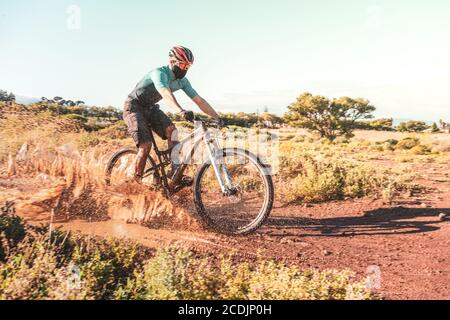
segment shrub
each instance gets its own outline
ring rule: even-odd
[[[403,122],[398,125],[397,130],[401,132],[422,132],[428,129],[429,127],[425,122],[419,121],[410,121],[406,122]]]
[[[81,279],[85,289],[88,292],[86,297],[94,299],[106,299],[111,298],[119,287],[125,285],[129,277],[133,274],[134,270],[144,260],[140,252],[141,247],[135,243],[125,240],[96,238],[88,241],[85,239],[79,239],[71,256],[71,260],[73,264],[79,267]]]
[[[340,155],[344,151],[342,145],[322,145],[317,144],[284,142],[280,147],[281,155],[279,165],[280,171],[276,177],[279,191],[280,200],[285,204],[300,202],[305,203],[318,203],[327,201],[340,200],[348,198],[358,198],[371,195],[377,196],[382,195],[390,180],[400,175],[404,177],[404,173],[398,174],[391,170],[381,171],[369,165],[352,160],[343,159]],[[384,145],[394,146],[396,141],[392,140],[379,145],[370,146],[378,148],[383,151]],[[399,184],[392,184],[392,194],[398,194],[400,186]],[[354,141],[348,147],[355,148]],[[407,178],[403,181],[407,184]],[[356,146],[360,147],[359,142]]]
[[[387,119],[378,119],[370,121],[360,122],[357,123],[359,129],[369,130],[384,131],[394,131],[393,124],[393,120],[394,119],[391,118]]]
[[[435,133],[439,133],[440,131],[440,130],[436,123],[433,123],[431,127],[431,132]]]
[[[100,130],[99,134],[103,137],[110,139],[125,139],[129,137],[130,137],[127,126],[124,121],[119,121],[104,129]]]
[[[420,144],[411,149],[411,152],[417,155],[425,155],[431,153],[431,148],[427,146]]]
[[[395,150],[399,142],[398,140],[392,139],[388,139],[390,140],[386,140],[383,144],[383,148],[384,150],[393,151]]]
[[[86,117],[76,114],[69,114],[64,116],[67,118],[73,120],[78,121],[83,124],[88,122],[88,119]]]
[[[0,261],[4,261],[6,252],[11,246],[16,246],[25,236],[25,227],[22,219],[16,216],[11,216],[4,213],[0,212]]]
[[[397,145],[397,149],[406,150],[410,150],[419,145],[420,144],[420,140],[417,138],[408,137],[400,141]]]
[[[93,133],[85,132],[81,134],[80,134],[78,147],[79,147],[80,150],[84,150],[89,148],[92,147],[97,146],[100,142],[100,140],[97,134]]]
[[[218,265],[213,264],[204,259],[197,259],[192,252],[176,246],[163,249],[145,265],[144,270],[136,279],[137,290],[139,299],[179,299],[188,300],[211,299],[271,299],[280,300],[317,299],[369,299],[374,297],[365,287],[362,283],[353,283],[354,275],[350,272],[325,271],[321,272],[316,270],[300,271],[296,266],[289,266],[273,261],[261,261],[254,267],[247,263],[234,266],[229,259],[222,258]]]
[[[53,252],[45,249],[45,244],[41,243],[34,243],[21,246],[22,252],[15,255],[13,259],[9,259],[4,265],[0,265],[0,299],[5,300],[20,299],[18,300],[31,299],[35,299],[56,298],[55,292],[60,291],[61,287],[65,282],[66,277],[61,274],[62,270],[57,268],[56,258]]]
[[[303,162],[303,167],[301,172],[293,179],[289,182],[287,187],[282,194],[282,198],[287,202],[293,202],[300,201],[309,203],[313,203],[334,200],[341,200],[347,197],[355,198],[365,196],[376,191],[378,186],[375,171],[370,168],[349,163],[348,162],[332,160],[318,160],[310,158],[306,158]]]

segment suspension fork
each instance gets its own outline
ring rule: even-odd
[[[231,179],[228,172],[227,167],[223,164],[217,163],[217,158],[218,154],[217,154],[220,150],[217,141],[211,138],[209,133],[207,131],[205,134],[204,141],[207,148],[208,154],[209,157],[220,186],[222,193],[226,195],[230,193]]]

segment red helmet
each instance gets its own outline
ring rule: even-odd
[[[192,65],[194,62],[194,56],[191,50],[182,46],[176,46],[171,49],[171,50],[169,54],[170,60],[176,64],[183,63],[183,64]]]

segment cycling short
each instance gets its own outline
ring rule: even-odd
[[[128,128],[128,132],[133,138],[137,146],[141,145],[143,143],[151,142],[150,130],[153,130],[160,137],[164,140],[169,139],[166,135],[166,129],[174,125],[168,116],[160,110],[158,104],[150,107],[145,107],[136,102],[131,99],[127,99],[125,103],[123,115],[124,120]]]

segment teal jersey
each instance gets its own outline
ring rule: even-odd
[[[158,89],[166,88],[174,92],[182,89],[191,99],[199,95],[193,88],[187,78],[176,80],[174,75],[169,66],[165,66],[151,71],[139,82],[129,97],[133,100],[144,106],[151,106],[159,102],[162,98],[158,91]]]

